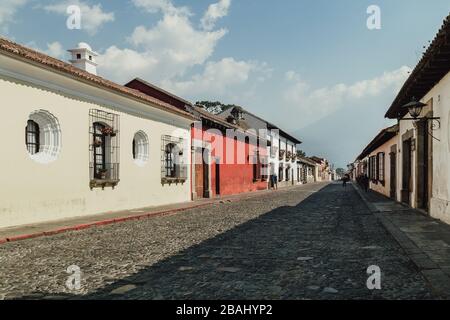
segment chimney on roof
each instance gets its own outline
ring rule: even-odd
[[[69,62],[74,66],[80,69],[88,72],[92,74],[97,75],[97,68],[98,64],[96,62],[96,58],[98,54],[92,50],[92,48],[86,43],[82,42],[78,44],[77,48],[68,50],[72,56]]]

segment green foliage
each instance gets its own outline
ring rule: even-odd
[[[201,106],[206,110],[217,109],[215,110],[220,109],[221,111],[222,112],[232,108],[239,107],[241,107],[240,106],[232,104],[224,104],[218,101],[199,101],[195,103],[197,104],[195,105]]]
[[[297,150],[297,156],[302,157],[306,157],[306,153],[305,152],[301,150]]]

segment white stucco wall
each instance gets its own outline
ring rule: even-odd
[[[390,161],[391,161],[390,157],[391,147],[398,144],[398,136],[395,136],[376,149],[370,153],[369,157],[376,156],[381,152],[383,152],[385,157],[384,158],[384,184],[379,181],[376,182],[370,181],[370,188],[375,191],[384,195],[387,197],[390,197],[391,170]]]
[[[285,150],[291,150],[292,146],[295,155],[297,151],[296,145],[294,143],[283,137],[280,137],[276,130],[272,131],[269,131],[269,137],[271,134],[272,138],[273,146],[279,150],[275,153],[275,157],[270,157],[270,147],[268,147],[269,163],[273,163],[274,167],[274,171],[279,180],[280,177],[278,176],[280,164],[282,163],[284,170],[288,164],[291,168],[291,174],[294,178],[294,184],[298,184],[297,177],[297,162],[286,161],[286,151],[283,160],[279,160],[279,154],[280,150]],[[292,185],[292,177],[289,182],[285,180],[285,172],[283,175],[283,180],[278,182],[279,187],[290,186]]]
[[[430,215],[447,223],[450,223],[450,122],[450,72],[420,100],[427,104],[432,98],[433,104],[433,117],[440,117],[440,127],[430,133],[439,140],[432,139],[433,147],[433,179],[430,198]],[[413,121],[400,121],[398,141],[398,147],[399,151],[397,159],[397,166],[398,170],[397,177],[397,200],[401,202],[402,176],[403,171],[402,164],[402,135],[409,130],[413,130],[414,135],[414,139],[417,139],[417,132]],[[411,206],[416,208],[417,188],[416,183],[417,179],[416,172],[417,146],[412,155],[413,173],[413,189],[411,193]],[[425,116],[430,111],[430,107],[425,107],[422,112],[421,117]],[[404,117],[411,117],[407,115]]]
[[[433,140],[433,176],[432,193],[430,207],[430,212],[431,216],[444,221],[450,224],[450,72],[420,101],[425,103],[433,98],[433,109],[434,117],[440,117],[441,128],[432,132],[432,134],[441,141]]]
[[[94,87],[55,73],[0,55],[0,83],[2,118],[0,129],[0,142],[2,149],[0,160],[0,228],[47,221],[106,212],[190,201],[190,166],[187,173],[188,179],[183,185],[161,185],[161,135],[170,135],[184,138],[185,150],[190,150],[190,120],[152,107],[146,104]],[[119,114],[120,118],[120,182],[116,188],[90,189],[89,164],[89,109],[100,109]],[[62,136],[62,148],[57,160],[49,164],[40,164],[33,161],[27,151],[25,143],[25,127],[30,114],[39,109],[47,110],[59,120]],[[146,133],[149,139],[149,160],[144,167],[137,166],[132,157],[132,141],[135,133],[140,130]],[[184,152],[186,159],[190,156],[188,152]]]

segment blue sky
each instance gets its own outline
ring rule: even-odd
[[[239,104],[297,135],[305,142],[303,147],[308,153],[328,157],[339,166],[343,166],[354,158],[379,130],[390,123],[383,116],[395,94],[419,59],[425,45],[433,38],[450,10],[450,2],[446,0],[371,0],[286,0],[280,1],[256,0],[69,0],[0,0],[0,32],[7,37],[62,59],[67,59],[65,51],[81,41],[87,42],[101,54],[99,74],[122,84],[138,75],[192,101],[208,99]],[[82,30],[67,30],[65,8],[72,3],[82,8]],[[381,10],[382,30],[369,30],[365,24],[368,17],[366,10],[369,5],[378,5]]]

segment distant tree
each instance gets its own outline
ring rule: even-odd
[[[207,111],[213,114],[219,114],[231,108],[237,107],[241,107],[240,106],[232,104],[224,104],[218,101],[200,101],[196,102],[196,105],[202,107]]]
[[[339,169],[336,169],[336,174],[340,176],[344,176],[345,172],[346,172],[345,169],[341,168],[337,168]]]
[[[306,153],[302,150],[297,150],[297,156],[300,157],[306,157]]]

